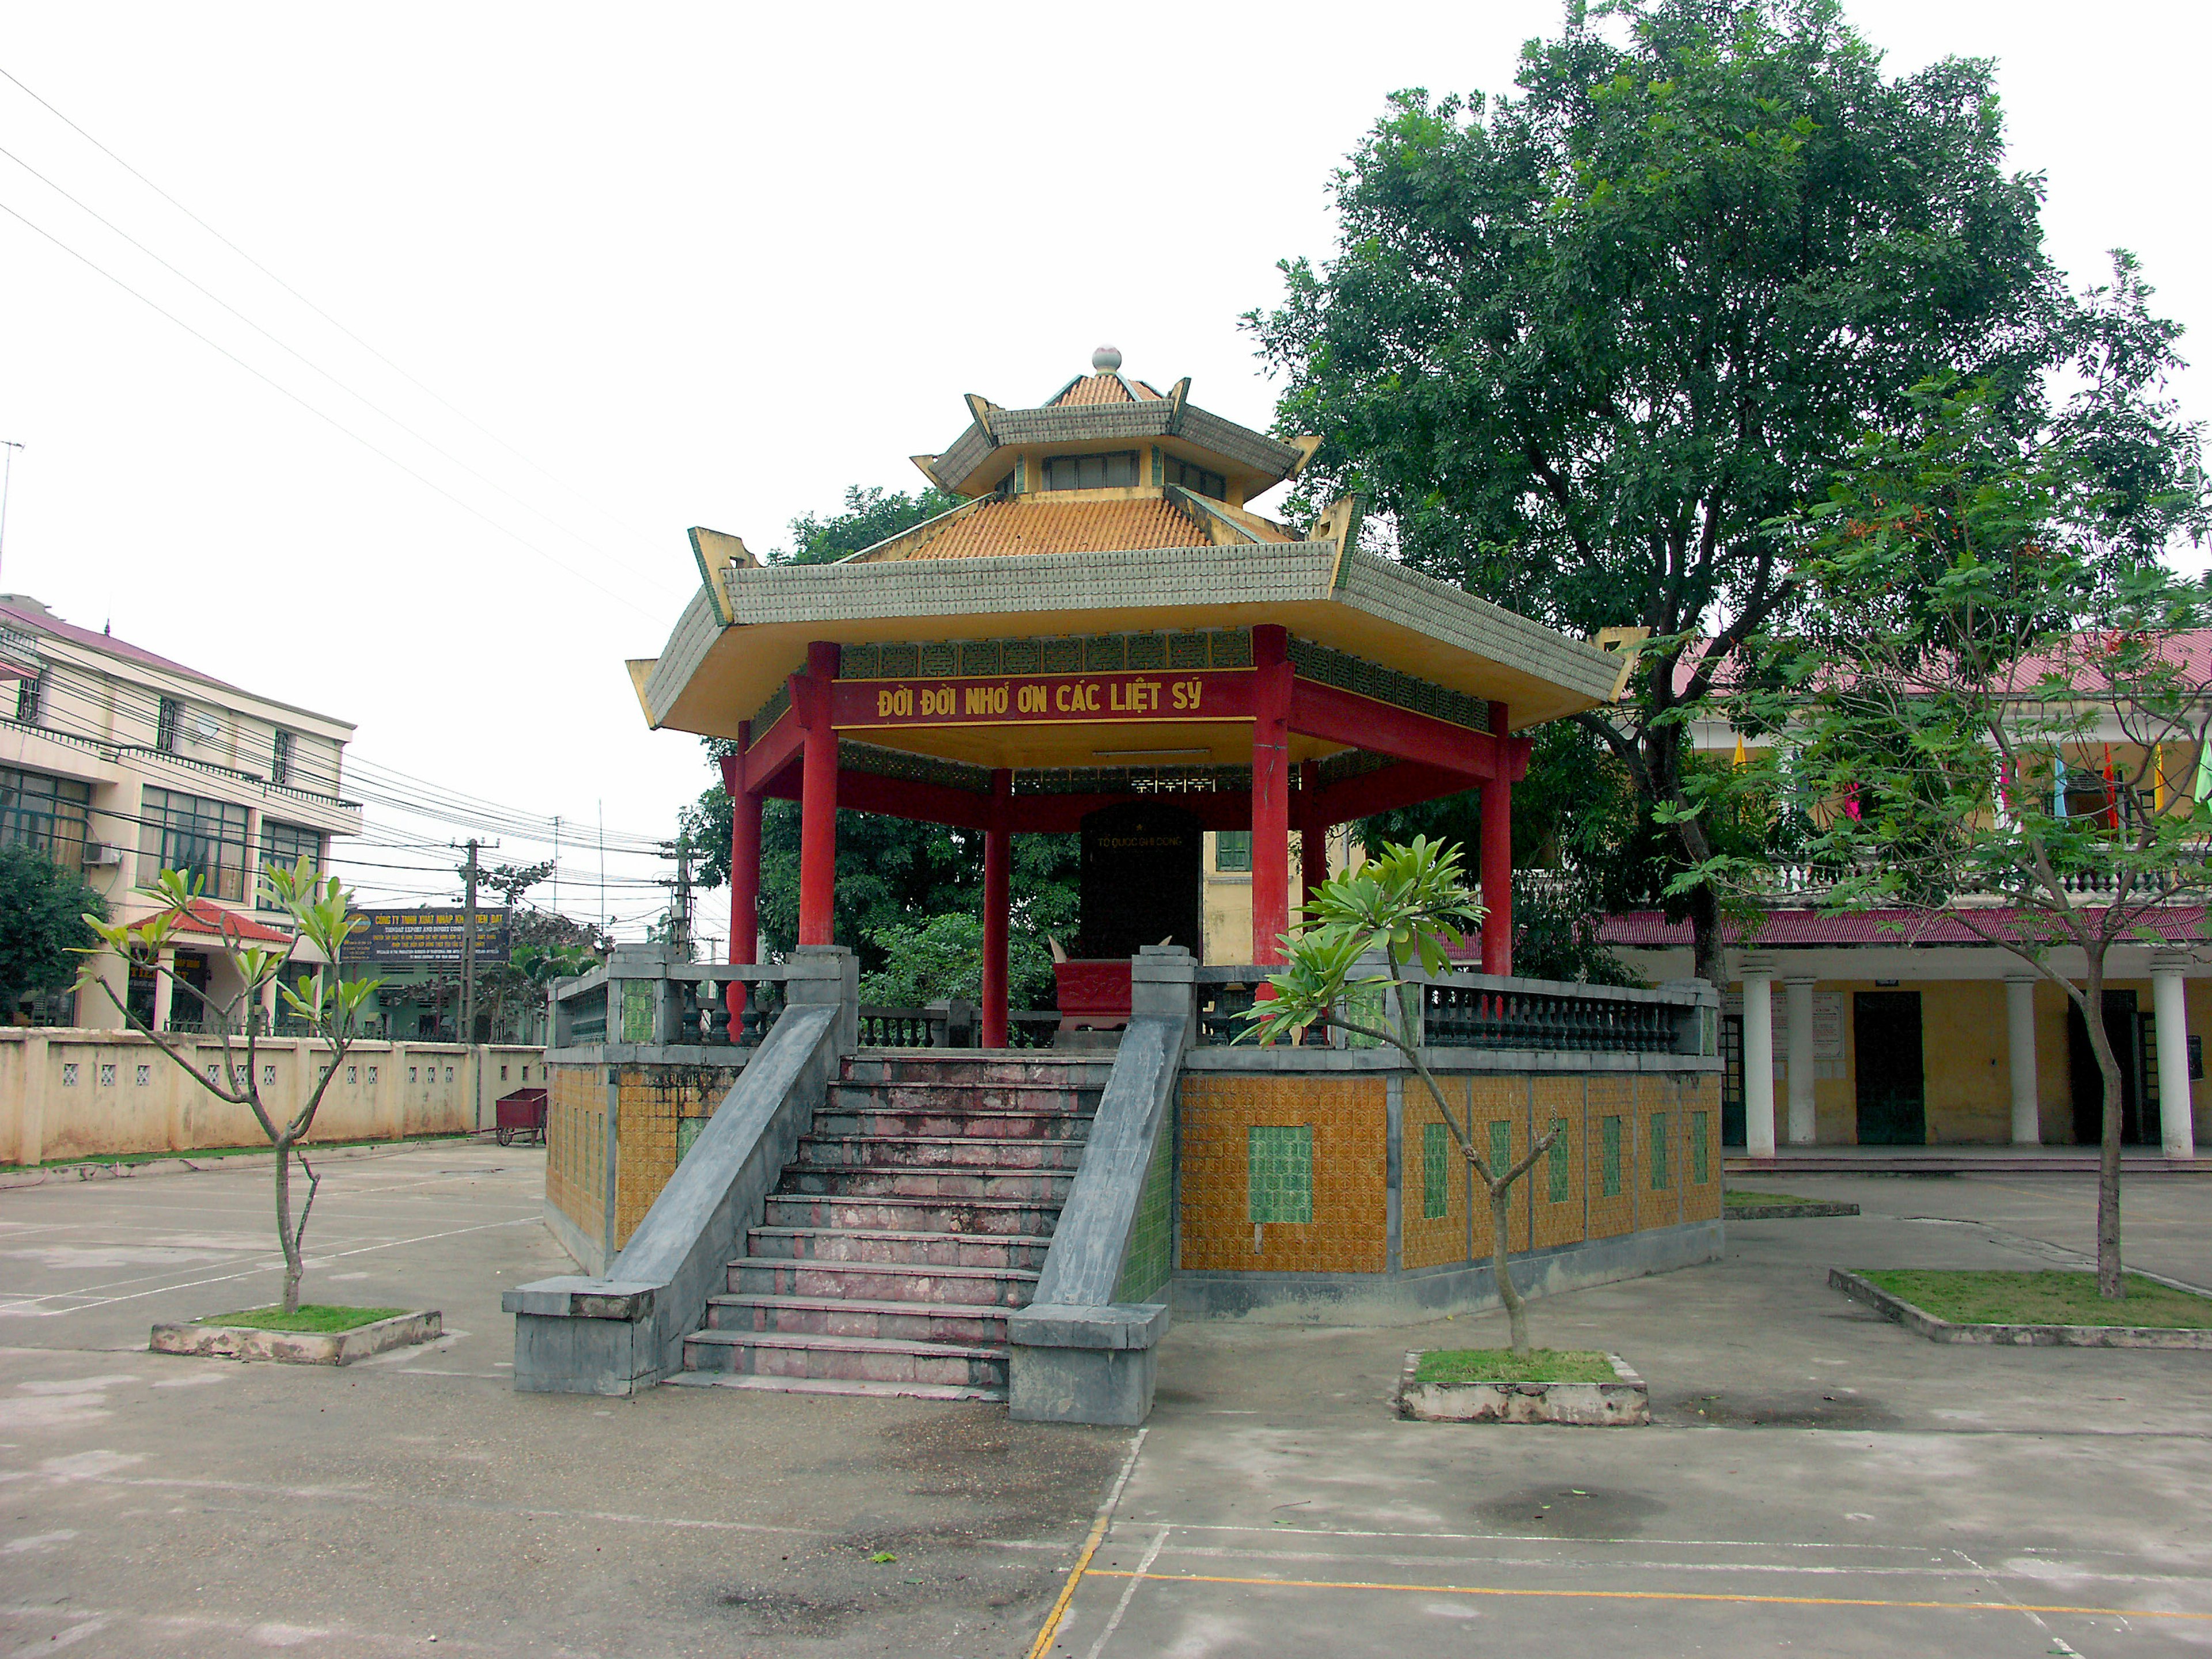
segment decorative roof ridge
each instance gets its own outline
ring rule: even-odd
[[[1226,528],[1239,542],[1255,544],[1264,540],[1236,519],[1221,505],[1176,484],[1164,484],[1160,487],[1165,498],[1176,505],[1201,529],[1211,532],[1217,525]]]
[[[950,520],[980,508],[987,503],[1000,498],[987,494],[969,499],[954,507],[871,545],[828,563],[839,564],[866,560],[898,543],[920,536],[924,543]]]

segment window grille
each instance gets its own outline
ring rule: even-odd
[[[1131,487],[1138,483],[1138,458],[1134,450],[1109,453],[1048,457],[1043,463],[1044,487],[1047,491]]]
[[[158,701],[155,747],[162,752],[173,754],[178,749],[180,732],[182,711],[180,703],[175,699],[164,696]]]

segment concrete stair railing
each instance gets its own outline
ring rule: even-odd
[[[1022,1419],[1113,1425],[1140,1425],[1149,1413],[1156,1381],[1157,1345],[1167,1329],[1174,1097],[1183,1055],[1193,1038],[1194,962],[1180,948],[1150,946],[1133,962],[1132,1009],[1031,1304],[1008,1319],[1011,1415]],[[1150,1198],[1152,1225],[1165,1231],[1142,1284],[1132,1283],[1132,1257]]]

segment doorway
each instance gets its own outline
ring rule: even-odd
[[[1918,1146],[1926,1144],[1924,1076],[1923,1057],[1921,997],[1917,991],[1856,992],[1853,1001],[1857,1143],[1863,1145]]]
[[[2147,1108],[2143,1087],[2142,1020],[2138,1018],[2136,992],[2106,990],[2104,994],[2104,1027],[2121,1076],[2122,1139],[2126,1144],[2140,1144],[2160,1135],[2155,1108]],[[2069,1060],[2076,1145],[2093,1146],[2101,1142],[2102,1083],[2081,1008],[2069,998],[2068,1004]]]

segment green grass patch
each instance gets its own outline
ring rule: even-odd
[[[274,1331],[323,1334],[340,1333],[413,1311],[408,1309],[394,1307],[369,1307],[303,1304],[294,1313],[286,1314],[276,1305],[205,1316],[193,1322],[204,1325],[234,1326]]]
[[[2094,1273],[2081,1269],[2014,1272],[1955,1270],[1861,1270],[1863,1278],[1939,1319],[1956,1323],[2158,1327],[2170,1328],[2212,1328],[2212,1298],[2168,1287],[2136,1273],[2126,1274],[2127,1297],[2110,1301],[2098,1294]]]
[[[1480,1382],[1612,1382],[1620,1380],[1605,1353],[1591,1351],[1551,1351],[1534,1348],[1526,1358],[1515,1356],[1510,1350],[1434,1350],[1421,1354],[1415,1376],[1416,1383],[1454,1383]]]
[[[1808,1205],[1828,1201],[1805,1198],[1789,1194],[1727,1189],[1723,1194],[1724,1204],[1730,1207]]]

